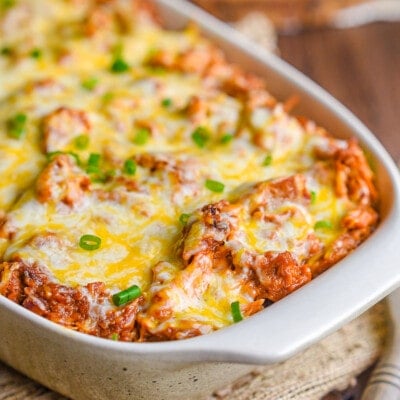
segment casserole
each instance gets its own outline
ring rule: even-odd
[[[125,398],[130,391],[137,398],[151,398],[156,396],[157,390],[164,388],[163,398],[187,398],[188,387],[192,387],[193,391],[212,388],[207,378],[214,376],[217,380],[216,364],[205,365],[200,376],[200,364],[189,366],[185,363],[197,361],[273,362],[288,356],[355,315],[397,284],[398,277],[392,265],[396,244],[395,240],[385,246],[385,254],[381,254],[380,263],[386,264],[379,272],[379,276],[355,273],[369,256],[364,245],[336,267],[333,272],[322,276],[308,286],[250,320],[226,330],[205,337],[178,343],[140,344],[140,348],[134,344],[105,343],[99,339],[82,337],[52,325],[43,332],[41,328],[49,326],[31,316],[15,321],[9,311],[15,310],[18,315],[25,315],[21,309],[17,311],[8,302],[4,302],[1,325],[4,329],[4,347],[1,351],[2,358],[17,368],[52,387],[75,398],[110,397]],[[238,35],[228,32],[238,43],[246,44],[247,52],[239,53],[229,41],[218,40],[220,28],[208,24],[208,17],[203,16],[201,24],[206,32],[228,50],[231,59],[237,58],[262,75],[268,70],[270,91],[284,97],[295,91],[301,93],[306,113],[333,131],[341,130],[345,133],[359,137],[364,145],[374,155],[379,167],[377,173],[381,192],[386,194],[381,207],[382,223],[374,235],[367,243],[374,242],[374,248],[379,247],[385,240],[386,235],[393,231],[398,223],[392,216],[398,214],[398,184],[395,169],[377,142],[350,116],[321,92],[288,69],[292,78],[285,77],[286,66],[274,59],[256,56],[256,51]],[[177,13],[174,6],[186,11],[185,4],[176,3],[168,6],[160,1],[161,10],[165,12],[168,21],[185,23],[185,12]],[[118,387],[96,383],[95,377],[112,378],[104,372],[120,369],[130,376],[125,380],[119,375]],[[177,360],[176,368],[186,380],[178,382],[168,393],[167,386],[171,384],[169,373],[159,371],[164,367],[171,371],[171,358]],[[229,367],[230,375],[216,383],[219,385],[245,372],[249,367],[233,365],[222,367],[221,374],[225,375]],[[355,279],[366,286],[345,294],[340,300],[331,294],[336,291]],[[51,359],[64,363],[69,367],[52,374],[50,370],[44,371],[44,365],[54,364]],[[289,329],[287,323],[293,323],[292,313],[295,304],[295,315],[303,315],[304,319]],[[34,342],[36,349],[29,360],[21,358]],[[77,385],[79,373],[87,379],[87,385]],[[318,306],[311,313],[310,302],[318,298]],[[30,325],[32,329],[28,339],[24,334]],[[152,389],[149,380],[152,376],[155,382]],[[266,331],[270,333],[267,338],[261,333]],[[69,374],[68,370],[75,372],[75,378]],[[193,377],[193,371],[197,371],[199,376]],[[106,353],[100,349],[111,349]],[[189,16],[193,9],[188,7]],[[370,276],[374,277],[373,282],[369,281]],[[146,380],[140,377],[146,373]],[[136,381],[136,389],[131,385]],[[307,85],[311,93],[307,94]],[[14,335],[14,344],[10,344]],[[332,300],[337,308],[332,307]],[[176,379],[180,375],[174,373]]]

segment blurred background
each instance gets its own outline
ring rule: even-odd
[[[191,0],[218,17],[233,24],[268,49],[276,53],[317,82],[353,111],[380,139],[396,161],[400,161],[400,114],[398,110],[400,105],[400,0]]]

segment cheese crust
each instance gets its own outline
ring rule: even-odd
[[[378,197],[372,172],[356,139],[339,140],[308,119],[290,114],[290,100],[282,104],[269,93],[263,80],[228,62],[220,50],[200,35],[194,25],[181,32],[164,30],[148,1],[130,0],[17,0],[0,4],[0,273],[0,293],[31,311],[71,329],[98,336],[127,341],[149,341],[183,339],[223,328],[238,319],[231,304],[239,303],[239,318],[246,318],[297,289],[347,255],[371,234],[379,220],[375,208]],[[133,286],[140,288],[140,295],[116,306],[115,295]],[[95,247],[81,242],[87,235],[95,239]]]

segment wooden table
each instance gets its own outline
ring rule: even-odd
[[[310,31],[291,36],[281,36],[279,40],[279,47],[283,58],[310,77],[326,89],[358,116],[371,130],[378,137],[396,161],[400,161],[400,23],[377,23],[354,29],[341,30],[327,29]]]

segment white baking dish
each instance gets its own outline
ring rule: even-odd
[[[398,265],[398,252],[400,248],[400,179],[394,163],[378,141],[354,116],[322,89],[287,64],[249,42],[242,36],[195,7],[181,0],[156,0],[163,18],[172,29],[182,27],[190,20],[195,20],[205,34],[220,45],[231,60],[264,77],[271,92],[282,100],[295,92],[301,96],[300,112],[312,118],[335,134],[343,137],[356,136],[370,155],[375,166],[381,199],[381,221],[377,230],[362,246],[324,274],[294,293],[243,322],[209,335],[181,341],[154,343],[122,343],[89,336],[66,329],[36,315],[0,296],[0,359],[28,376],[65,395],[77,400],[140,399],[191,399],[200,398],[251,370],[253,364],[273,363],[286,359],[336,329],[368,308],[400,284],[400,269]]]

